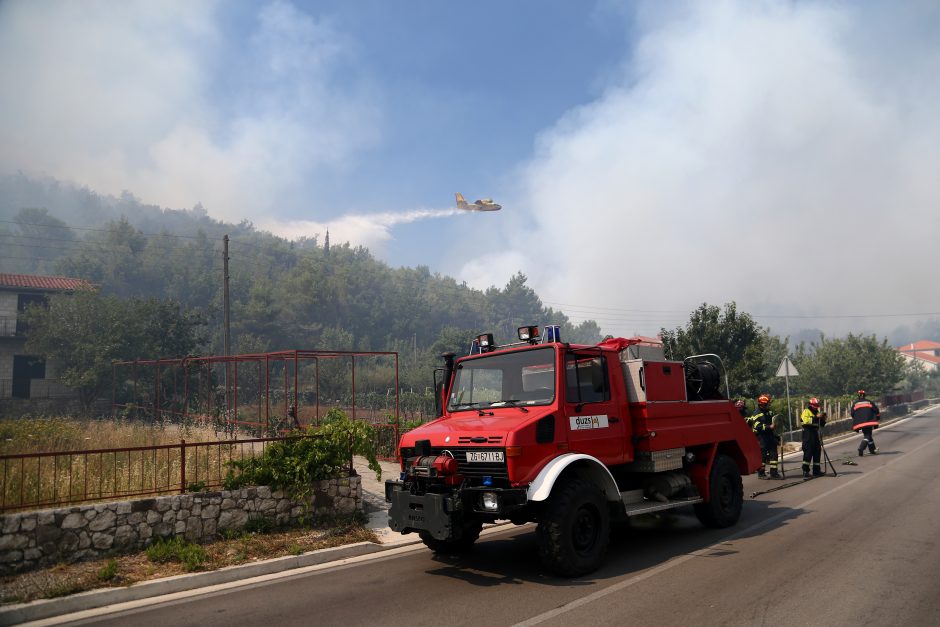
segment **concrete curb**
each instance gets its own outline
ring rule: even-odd
[[[314,551],[297,556],[284,557],[229,567],[213,571],[176,576],[133,584],[125,588],[111,588],[94,590],[56,599],[46,599],[0,608],[0,625],[13,625],[106,606],[246,579],[383,551],[414,542],[380,545],[369,542],[361,542],[353,544]]]

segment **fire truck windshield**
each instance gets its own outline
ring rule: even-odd
[[[555,397],[555,351],[551,346],[496,354],[488,354],[458,362],[455,377],[448,402],[448,410],[455,411],[514,406],[546,405],[552,403]]]

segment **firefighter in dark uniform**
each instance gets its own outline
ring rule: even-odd
[[[739,412],[741,416],[745,418],[746,422],[748,420],[745,401],[739,398],[735,403],[735,407]]]
[[[880,419],[880,412],[876,404],[866,398],[866,392],[863,390],[858,390],[858,398],[853,404],[851,410],[851,416],[853,420],[852,428],[857,432],[861,432],[864,437],[858,448],[858,455],[863,457],[866,446],[871,454],[876,454],[878,449],[875,445],[873,438],[873,429],[878,427]]]
[[[765,394],[759,397],[757,402],[758,412],[746,420],[756,435],[761,449],[762,457],[762,462],[757,472],[759,478],[766,477],[766,465],[770,467],[770,478],[779,478],[778,465],[778,455],[777,450],[779,439],[774,430],[773,415],[770,409],[770,396]]]
[[[812,463],[812,477],[823,476],[820,460],[822,447],[819,429],[825,425],[826,419],[826,413],[820,411],[818,399],[814,397],[809,399],[808,406],[801,414],[803,460],[802,465],[803,477],[810,477],[810,463]]]

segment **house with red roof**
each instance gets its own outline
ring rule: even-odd
[[[919,341],[897,347],[897,349],[904,357],[907,361],[919,363],[928,371],[937,370],[940,365],[940,342],[925,340]]]
[[[0,399],[68,398],[75,394],[58,381],[54,363],[49,363],[44,356],[29,354],[26,350],[28,330],[22,319],[22,314],[31,304],[46,304],[50,295],[60,293],[69,293],[79,289],[87,289],[93,286],[84,279],[0,273]]]

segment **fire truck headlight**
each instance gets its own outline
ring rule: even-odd
[[[499,507],[499,502],[497,494],[493,492],[484,492],[482,495],[482,505],[484,510],[489,511],[498,511]]]

